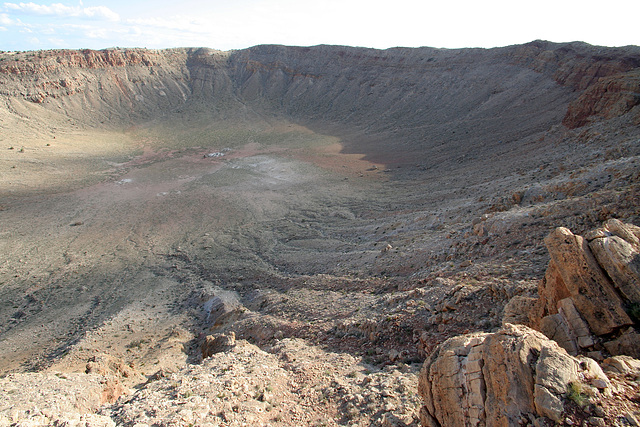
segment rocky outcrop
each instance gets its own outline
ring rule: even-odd
[[[621,116],[629,112],[640,104],[640,71],[636,70],[630,72],[600,79],[586,90],[579,98],[571,103],[563,120],[563,124],[569,128],[575,128],[583,126],[595,119],[609,119]],[[640,109],[636,108],[633,119],[636,124],[640,124]]]
[[[235,334],[234,332],[230,332],[227,334],[217,334],[206,336],[204,341],[201,347],[202,359],[205,359],[217,353],[228,351],[236,345]]]
[[[640,227],[629,224],[625,224],[615,219],[606,222],[603,227],[586,236],[589,241],[589,247],[600,265],[608,275],[619,293],[628,305],[632,306],[640,304]]]
[[[419,376],[419,392],[425,403],[420,412],[421,421],[424,426],[436,427],[445,426],[500,426],[537,425],[564,421],[570,401],[568,391],[572,388],[587,390],[593,395],[610,393],[608,379],[596,363],[589,359],[581,360],[571,356],[563,349],[540,333],[525,326],[507,324],[501,331],[492,334],[486,333],[470,334],[449,339],[438,347],[425,362]]]
[[[621,74],[640,67],[640,49],[632,46],[624,49],[591,46],[581,42],[559,43],[537,40],[517,47],[509,53],[513,62],[530,68],[551,77],[559,84],[570,87],[576,90],[584,90],[601,79]]]
[[[94,126],[116,125],[153,117],[160,113],[173,110],[184,104],[191,91],[185,81],[189,78],[186,63],[187,49],[175,49],[160,51],[141,49],[106,49],[101,51],[87,50],[62,50],[0,54],[0,95],[14,105],[7,105],[8,111],[15,111],[16,104],[23,102],[36,103],[42,109],[52,111],[65,111],[69,117]]]
[[[551,259],[545,277],[539,284],[539,297],[530,315],[530,325],[557,342],[571,354],[589,353],[595,357],[601,357],[602,352],[617,355],[625,354],[638,358],[640,354],[640,335],[635,331],[640,300],[640,228],[612,219],[604,223],[603,227],[588,233],[584,237],[575,235],[566,228],[557,228],[545,240]]]
[[[610,280],[602,270],[590,250],[587,242],[583,237],[575,235],[569,230],[563,227],[559,227],[550,234],[545,240],[552,262],[539,289],[541,300],[539,306],[543,316],[549,314],[555,314],[559,311],[558,304],[566,298],[570,298],[572,303],[591,328],[597,336],[609,334],[622,327],[630,325],[632,321],[624,310],[623,303]]]
[[[80,50],[62,50],[34,53],[14,54],[15,61],[1,61],[0,66],[0,74],[30,75],[35,74],[45,74],[62,69],[75,68],[93,69],[142,65],[148,67],[159,65],[163,58],[158,52],[144,49],[121,49],[92,50],[88,49]]]
[[[451,338],[436,348],[425,362],[419,376],[419,391],[424,403],[420,413],[422,425],[432,427],[449,426],[501,426],[575,424],[581,417],[576,417],[576,405],[580,408],[590,405],[590,411],[602,402],[611,399],[613,389],[620,397],[623,390],[633,390],[640,373],[640,335],[636,331],[640,301],[640,228],[611,218],[602,227],[579,237],[563,226],[556,229],[544,239],[551,258],[544,279],[539,282],[538,299],[517,295],[504,308],[503,329],[495,333],[478,333]],[[582,416],[589,419],[588,425],[609,425],[603,410],[599,410],[601,417]],[[534,327],[515,325],[510,322],[522,322]],[[624,417],[636,419],[632,412]],[[602,368],[594,359],[602,361]]]
[[[599,47],[595,49],[584,43],[577,42],[558,44],[538,40],[517,47],[510,55],[513,62],[549,76],[562,86],[566,86],[578,91],[583,91],[578,98],[571,102],[562,123],[571,129],[583,126],[597,119],[608,119],[621,116],[627,113],[640,103],[640,75],[638,71],[640,64],[638,48],[634,47],[622,50],[613,48]],[[640,111],[636,111],[633,120],[640,124]]]
[[[238,319],[244,310],[236,295],[230,292],[219,291],[217,294],[209,298],[203,305],[203,310],[206,317],[205,321],[209,327],[213,330]]]

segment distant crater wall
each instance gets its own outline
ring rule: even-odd
[[[515,48],[510,55],[514,63],[523,65],[551,77],[561,85],[569,87],[582,94],[569,105],[562,123],[569,128],[577,128],[599,119],[609,119],[622,116],[634,110],[632,119],[636,124],[640,124],[640,108],[633,108],[640,105],[640,47],[630,46],[623,48],[614,48],[591,46],[584,43],[573,43],[557,44],[541,41],[536,41]]]
[[[0,55],[0,96],[11,102],[27,101],[39,104],[44,108],[61,113],[90,125],[102,124],[117,126],[151,118],[163,112],[172,110],[185,103],[191,94],[189,78],[185,65],[187,54],[185,50],[152,51],[141,49],[111,49],[100,51],[86,50],[76,51],[62,50],[18,53]]]
[[[190,108],[210,110],[213,114],[241,107],[299,119],[348,124],[368,133],[383,134],[424,144],[445,143],[456,145],[491,144],[516,140],[543,131],[565,119],[568,127],[583,125],[591,116],[608,117],[626,110],[618,107],[627,101],[608,100],[603,103],[617,105],[603,113],[600,91],[593,89],[585,99],[579,96],[602,81],[640,67],[640,48],[601,48],[579,43],[556,44],[538,41],[524,45],[493,49],[468,49],[398,48],[383,50],[334,46],[294,47],[268,45],[227,52],[203,48],[168,49],[164,50],[120,49],[64,51],[60,50],[0,54],[0,96],[40,104],[44,107],[91,123],[130,124]]]

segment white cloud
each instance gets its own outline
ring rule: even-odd
[[[105,6],[97,6],[93,7],[83,8],[83,14],[88,17],[102,18],[106,19],[110,21],[120,21],[120,16]]]
[[[98,28],[87,31],[85,34],[88,38],[95,39],[108,39],[110,34],[109,31],[103,28]]]
[[[103,19],[111,21],[119,21],[120,17],[117,13],[105,6],[84,7],[78,6],[67,6],[60,3],[55,3],[51,5],[41,5],[31,2],[27,3],[4,3],[5,8],[14,12],[47,16],[70,17],[83,17],[97,19]]]
[[[13,23],[13,22],[9,17],[7,14],[3,13],[1,14],[0,15],[0,24],[5,25],[12,25]]]

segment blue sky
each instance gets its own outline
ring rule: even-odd
[[[0,1],[0,50],[30,50],[60,48],[146,47],[151,48],[204,46],[223,50],[238,49],[260,44],[280,44],[304,46],[320,44],[335,44],[381,48],[398,46],[467,47],[492,47],[523,43],[538,39],[561,42],[578,40],[604,46],[640,45],[637,20],[640,15],[640,0],[579,1],[541,0],[535,2],[507,0],[410,1],[406,0],[214,0],[150,1],[146,0],[18,1],[4,2]]]

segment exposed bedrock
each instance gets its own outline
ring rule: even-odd
[[[423,426],[501,426],[542,425],[546,422],[562,422],[568,405],[567,390],[571,387],[588,387],[592,393],[608,393],[608,379],[597,364],[589,359],[581,360],[572,356],[542,334],[525,326],[508,324],[500,331],[492,334],[484,333],[461,336],[450,339],[437,348],[425,362],[419,376],[419,391],[425,402],[420,414]],[[600,385],[601,389],[589,385],[594,383]]]
[[[555,340],[571,354],[589,353],[596,357],[601,357],[602,352],[614,355],[627,355],[640,358],[640,336],[635,329],[638,325],[638,308],[640,304],[640,247],[639,243],[640,228],[631,224],[626,224],[614,218],[605,222],[601,228],[585,233],[584,237],[575,235],[565,228],[557,228],[545,240],[551,259],[547,272],[539,287],[539,298],[530,314],[531,325]]]
[[[551,257],[545,278],[539,282],[538,299],[519,296],[512,299],[504,309],[504,327],[496,333],[479,333],[455,337],[438,346],[425,362],[420,375],[419,390],[425,404],[421,411],[421,423],[426,426],[483,426],[550,425],[575,422],[576,410],[592,411],[602,399],[610,399],[612,391],[611,378],[616,378],[618,392],[628,386],[631,391],[637,386],[638,373],[629,373],[630,366],[640,366],[640,336],[637,331],[640,302],[640,228],[611,218],[599,228],[579,236],[560,226],[544,239]],[[613,425],[615,416],[600,411],[601,417],[589,418],[589,425]],[[507,322],[521,322],[537,328],[541,333],[524,325],[516,325]]]
[[[537,41],[523,45],[492,49],[470,49],[398,48],[381,50],[335,46],[296,47],[265,45],[237,51],[224,52],[203,48],[168,49],[164,50],[128,49],[50,51],[4,55],[0,68],[3,83],[0,94],[18,100],[41,104],[44,109],[57,112],[62,108],[66,115],[92,125],[107,126],[130,125],[193,107],[220,117],[261,113],[283,115],[301,120],[344,124],[370,133],[391,132],[394,138],[411,138],[414,146],[405,148],[415,151],[415,144],[470,142],[487,144],[491,141],[511,140],[545,130],[563,119],[568,127],[582,126],[595,117],[611,118],[626,114],[639,102],[637,68],[640,64],[640,49],[633,47],[619,49],[596,47],[580,43],[559,44]]]

